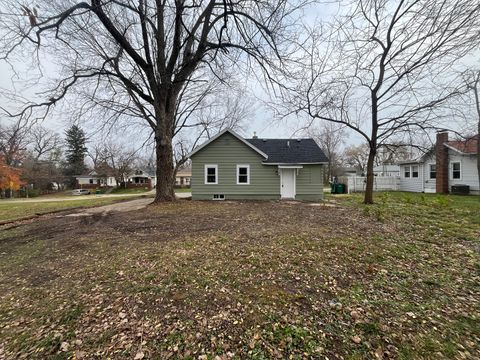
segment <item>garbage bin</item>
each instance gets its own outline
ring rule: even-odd
[[[339,194],[344,194],[345,192],[345,184],[341,183],[337,183],[339,184],[336,184],[336,193]]]
[[[101,193],[100,189],[96,189],[95,193],[96,195],[100,195]]]
[[[338,184],[334,183],[331,183],[331,194],[335,194],[336,192],[336,185]]]

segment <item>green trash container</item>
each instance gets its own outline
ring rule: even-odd
[[[345,184],[341,183],[338,183],[336,187],[336,193],[339,194],[344,194],[345,192],[345,188],[346,188]]]
[[[332,183],[331,186],[331,194],[336,194],[337,192],[337,185],[339,184],[335,183]]]
[[[95,193],[96,195],[100,195],[101,193],[100,189],[96,189]]]

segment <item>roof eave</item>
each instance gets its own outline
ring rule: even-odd
[[[231,134],[243,143],[259,154],[263,156],[266,160],[269,156],[263,152],[259,149],[250,143],[241,136],[231,129],[230,128],[226,128],[208,140],[188,154],[187,155],[186,157],[189,158],[223,135],[227,132]]]
[[[272,165],[276,166],[291,165],[326,165],[329,163],[327,162],[290,162],[284,163],[278,162],[274,163],[262,162],[263,165]]]

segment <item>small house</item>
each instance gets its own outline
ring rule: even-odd
[[[477,168],[477,146],[479,139],[479,135],[463,140],[449,141],[447,132],[441,132],[437,134],[435,147],[420,158],[416,160],[405,161],[400,163],[400,190],[404,191],[434,193],[447,193],[452,192],[452,186],[457,186],[468,187],[470,193],[480,193],[479,182],[479,176]]]
[[[195,149],[189,156],[192,163],[192,177],[191,181],[192,199],[197,200],[250,199],[292,199],[316,201],[323,198],[323,172],[328,159],[313,139],[309,138],[299,139],[268,139],[255,137],[248,139],[242,137],[230,129],[225,129]]]
[[[93,189],[103,187],[116,187],[116,181],[113,176],[97,174],[95,171],[91,171],[84,175],[75,175],[75,184],[76,188]]]
[[[153,189],[156,185],[156,176],[148,171],[141,169],[136,169],[131,174],[127,176],[127,181],[121,186],[128,188],[144,188]]]
[[[175,186],[181,188],[190,187],[192,172],[191,173],[191,168],[184,168],[177,171],[175,179]]]

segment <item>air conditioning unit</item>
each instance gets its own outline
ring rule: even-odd
[[[451,192],[452,194],[461,195],[467,195],[470,193],[470,189],[469,185],[462,185],[458,184],[460,185],[452,185],[451,188]]]

